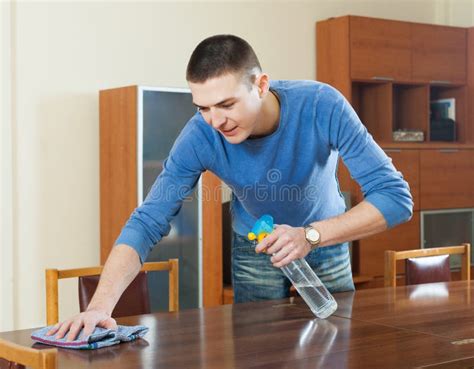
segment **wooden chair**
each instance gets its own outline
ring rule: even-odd
[[[56,369],[57,365],[57,349],[48,349],[40,350],[22,346],[2,339],[0,339],[0,367],[7,368],[23,369],[26,366],[35,369]]]
[[[163,262],[154,262],[144,263],[139,274],[136,278],[123,293],[112,315],[114,317],[149,313],[149,300],[146,276],[144,272],[169,270],[169,312],[179,311],[179,268],[178,259],[171,259]],[[54,269],[46,269],[46,295],[47,325],[52,325],[58,323],[58,280],[69,278],[81,278],[94,276],[95,280],[87,280],[83,283],[90,284],[82,289],[80,282],[79,294],[79,298],[81,302],[81,311],[85,310],[95,290],[100,275],[103,269],[102,266],[94,267],[62,270]],[[136,310],[137,300],[145,301],[144,308]],[[122,312],[119,314],[114,314],[118,311]],[[93,288],[89,285],[94,284]]]
[[[405,260],[408,280],[407,278],[406,284],[412,284],[425,283],[450,280],[449,257],[441,260],[433,256],[462,254],[461,271],[461,279],[466,280],[470,280],[470,244],[465,243],[460,246],[451,246],[435,248],[430,248],[401,251],[398,252],[389,250],[385,251],[385,260],[384,283],[386,287],[396,287],[396,264],[397,260]],[[416,282],[410,279],[410,275],[415,276]],[[433,280],[432,276],[437,274],[437,280]],[[440,269],[444,277],[439,275]],[[422,261],[422,263],[417,263],[417,261]],[[447,271],[446,275],[443,271]],[[407,263],[411,261],[410,265]]]

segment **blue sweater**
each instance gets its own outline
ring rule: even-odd
[[[335,89],[325,84],[312,81],[271,81],[271,89],[276,92],[280,100],[280,120],[277,130],[265,137],[247,140],[239,144],[230,144],[197,113],[187,123],[176,140],[163,166],[163,170],[156,180],[144,202],[133,212],[118,238],[115,244],[127,244],[135,249],[143,262],[155,244],[170,232],[170,221],[179,210],[183,199],[190,194],[203,171],[210,170],[229,186],[233,191],[231,207],[234,231],[245,236],[262,214],[272,214],[276,224],[299,226],[339,215],[345,211],[345,204],[338,185],[337,174],[338,157],[341,156],[351,175],[360,185],[366,201],[374,205],[383,215],[390,228],[411,218],[413,204],[408,185],[381,148],[377,145],[345,98]]]

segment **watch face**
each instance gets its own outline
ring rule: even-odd
[[[307,234],[307,238],[312,242],[317,242],[319,239],[319,232],[313,228],[309,229],[308,228]]]

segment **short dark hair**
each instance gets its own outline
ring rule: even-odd
[[[194,50],[188,63],[186,74],[187,81],[195,83],[202,83],[209,79],[221,76],[228,73],[239,73],[243,78],[247,77],[249,82],[253,83],[255,76],[255,69],[261,72],[261,67],[257,57],[254,51],[248,42],[241,38],[233,35],[224,34],[212,36],[201,41]]]

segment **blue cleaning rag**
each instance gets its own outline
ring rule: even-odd
[[[82,329],[75,341],[66,341],[66,336],[60,339],[56,339],[55,335],[47,336],[46,333],[53,327],[51,326],[45,327],[37,330],[32,333],[31,338],[36,341],[45,344],[64,348],[90,350],[115,345],[124,342],[130,342],[145,335],[149,329],[144,326],[123,326],[119,325],[117,330],[108,329],[97,327],[90,336],[83,338],[82,336]]]

